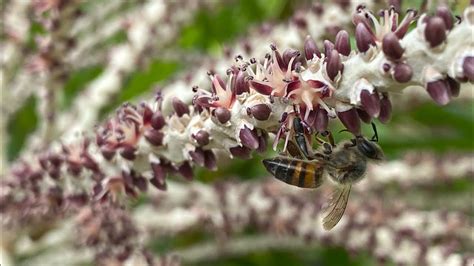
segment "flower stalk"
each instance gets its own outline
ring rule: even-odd
[[[154,100],[137,105],[124,104],[111,119],[97,129],[95,142],[83,141],[88,144],[80,146],[74,167],[83,169],[89,176],[92,172],[97,196],[104,197],[123,192],[134,196],[140,189],[137,184],[144,178],[161,189],[166,187],[166,175],[179,174],[186,179],[192,179],[192,166],[203,166],[213,170],[216,166],[216,154],[226,153],[231,157],[248,158],[253,151],[266,150],[269,133],[275,133],[274,149],[279,139],[285,139],[283,150],[291,136],[294,116],[302,116],[308,134],[325,129],[329,119],[339,118],[349,131],[357,135],[361,132],[361,117],[365,123],[375,118],[387,123],[391,115],[390,92],[399,91],[409,85],[425,85],[429,93],[434,82],[425,82],[433,77],[444,84],[456,84],[467,81],[466,75],[460,66],[469,61],[472,45],[468,39],[462,37],[472,31],[471,6],[465,10],[463,20],[453,26],[440,47],[432,48],[424,36],[426,15],[420,17],[416,28],[409,33],[406,29],[415,16],[411,10],[400,24],[396,24],[397,13],[390,9],[383,12],[382,23],[371,22],[376,28],[366,28],[374,16],[361,6],[352,17],[355,23],[371,34],[369,48],[363,52],[352,51],[347,55],[339,53],[334,47],[347,51],[346,32],[339,33],[336,46],[326,40],[324,53],[318,58],[313,41],[306,39],[304,56],[313,55],[309,60],[304,60],[301,53],[292,49],[281,53],[274,44],[265,58],[246,61],[241,57],[236,58],[236,63],[228,69],[226,82],[219,74],[210,72],[211,92],[194,86],[184,93],[168,91],[156,95]],[[400,43],[404,48],[403,56],[394,61],[393,56],[387,57],[382,47],[385,34],[400,36]],[[407,64],[413,73],[409,82],[401,83],[395,79],[393,67],[402,63]],[[57,156],[70,165],[69,153],[54,148],[46,152],[50,156]],[[447,86],[434,90],[448,93],[451,98],[454,86]],[[185,99],[189,99],[186,93],[194,98],[190,107]],[[359,37],[356,26],[356,39],[363,43],[366,38]],[[388,63],[391,74],[383,69]],[[446,98],[434,97],[435,103]],[[135,176],[131,182],[127,175]]]
[[[239,57],[236,64],[227,71],[227,82],[217,74],[209,73],[211,92],[200,89],[189,90],[194,93],[193,106],[186,109],[183,102],[173,98],[170,110],[160,96],[152,103],[145,103],[137,107],[126,105],[118,111],[118,115],[98,132],[99,145],[120,151],[123,144],[134,148],[134,160],[156,160],[175,169],[164,172],[179,172],[189,178],[189,163],[195,164],[196,156],[190,157],[198,148],[209,153],[225,151],[231,156],[248,157],[252,151],[266,145],[266,133],[271,132],[276,134],[276,140],[284,138],[286,142],[290,138],[293,118],[298,115],[302,115],[310,133],[325,128],[326,120],[338,117],[348,130],[357,135],[361,132],[361,113],[365,115],[365,123],[375,118],[387,123],[391,114],[390,92],[400,91],[408,85],[424,85],[435,102],[444,104],[451,99],[454,87],[446,85],[448,79],[454,84],[467,81],[466,75],[458,66],[469,59],[472,43],[463,37],[473,29],[469,16],[474,11],[471,7],[465,11],[464,20],[454,26],[446,35],[442,47],[432,48],[423,35],[426,30],[425,15],[419,17],[417,27],[409,33],[406,29],[415,16],[411,11],[399,25],[392,22],[399,15],[392,10],[385,10],[381,24],[376,24],[375,29],[367,29],[365,18],[374,16],[361,7],[354,16],[360,32],[370,32],[369,48],[351,52],[348,56],[339,53],[328,42],[320,59],[315,51],[311,60],[296,63],[301,54],[293,50],[286,50],[282,55],[274,45],[271,54],[260,60],[245,61]],[[171,113],[165,119],[165,126],[160,130],[165,138],[158,145],[142,140],[140,133],[148,127],[145,116],[147,112],[162,114]],[[403,56],[397,54],[387,57],[382,47],[385,34],[390,34],[388,39],[400,36],[400,45],[404,47]],[[193,137],[199,132],[209,136],[209,143],[201,147]],[[432,89],[433,82],[425,82],[434,78],[445,87]],[[305,52],[314,50],[313,42],[307,40]],[[345,33],[340,33],[338,40],[338,47],[342,46]],[[356,39],[367,45],[366,37],[358,37],[356,27]],[[383,69],[388,63],[389,73]],[[408,71],[411,78],[405,78]],[[202,162],[199,156],[197,164]],[[122,144],[116,143],[119,138]]]

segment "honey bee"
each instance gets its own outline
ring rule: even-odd
[[[318,188],[327,179],[337,187],[336,192],[330,200],[328,208],[328,213],[323,219],[323,226],[325,230],[330,230],[339,222],[345,212],[352,184],[356,183],[364,177],[366,170],[368,161],[380,161],[384,159],[384,153],[377,143],[378,137],[376,129],[373,123],[374,135],[371,140],[361,136],[357,136],[349,141],[342,142],[336,146],[328,130],[324,135],[328,136],[329,142],[325,142],[316,136],[317,141],[321,143],[322,150],[310,154],[308,149],[309,145],[304,134],[304,128],[301,123],[301,121],[297,116],[294,120],[293,130],[295,142],[289,141],[287,151],[291,156],[280,156],[269,159],[264,159],[263,163],[267,170],[276,178],[288,184],[303,188]]]

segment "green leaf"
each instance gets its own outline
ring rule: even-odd
[[[192,49],[205,50],[209,52],[216,52],[215,47],[220,48],[222,44],[229,41],[246,32],[249,27],[254,23],[270,19],[281,18],[283,14],[288,15],[286,11],[293,6],[288,6],[288,2],[283,0],[260,1],[246,0],[242,0],[233,5],[229,5],[218,7],[213,10],[202,10],[197,13],[193,22],[184,28],[181,32],[179,42],[180,46],[187,49]]]
[[[7,143],[7,159],[10,161],[14,160],[18,155],[20,151],[24,144],[26,138],[29,134],[35,130],[37,126],[36,101],[36,97],[31,97],[25,102],[24,106],[11,116],[11,119],[8,121],[7,128],[8,135],[10,136]]]
[[[156,84],[168,78],[180,68],[179,64],[175,62],[167,61],[156,60],[150,64],[148,68],[144,71],[137,71],[129,76],[128,80],[125,83],[119,94],[112,102],[112,103],[101,110],[101,115],[109,113],[112,109],[117,107],[121,104],[150,90],[154,84]]]
[[[72,73],[67,82],[65,83],[63,92],[64,92],[61,104],[61,109],[67,109],[70,105],[79,92],[85,88],[89,82],[90,82],[100,75],[104,69],[100,66],[90,66],[92,67],[85,68]]]
[[[474,109],[472,102],[464,103],[454,102],[446,106],[441,107],[431,103],[427,103],[405,112],[402,110],[394,110],[394,115],[392,121],[387,125],[380,125],[379,128],[380,143],[386,153],[399,154],[410,149],[422,149],[440,152],[444,152],[452,150],[465,151],[471,151],[474,147],[472,140],[474,133]]]

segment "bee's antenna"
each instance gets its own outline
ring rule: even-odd
[[[348,132],[354,135],[355,138],[359,138],[363,136],[359,135],[356,135],[351,132],[347,129],[343,129],[341,130],[337,133]]]
[[[378,142],[379,138],[378,140],[378,135],[375,123],[373,122],[371,122],[372,127],[374,132],[374,136],[371,139],[371,141]]]

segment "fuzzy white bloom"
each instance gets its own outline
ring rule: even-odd
[[[75,100],[72,107],[71,112],[61,115],[58,119],[58,123],[59,127],[58,132],[63,134],[63,139],[69,139],[76,134],[84,132],[93,126],[97,122],[99,110],[110,102],[111,98],[118,93],[122,86],[126,75],[137,68],[138,61],[147,56],[150,49],[154,51],[165,45],[176,37],[176,27],[189,21],[192,17],[182,15],[178,17],[172,16],[171,19],[172,23],[164,23],[168,19],[169,13],[180,6],[172,3],[166,4],[162,1],[154,1],[146,3],[128,14],[127,19],[128,29],[127,27],[128,42],[113,48],[108,56],[111,60],[102,74],[93,81]],[[181,13],[192,14],[200,5],[190,4],[187,8],[182,10]],[[105,28],[106,32],[111,33],[117,29],[119,22],[111,24],[111,28]],[[167,30],[160,33],[154,30],[160,24],[159,30]],[[76,122],[70,127],[70,122],[73,117]],[[87,50],[86,46],[76,54],[81,55],[82,50]],[[155,45],[156,38],[159,38],[159,46]],[[88,105],[86,111],[81,107]],[[89,100],[96,99],[91,103]]]
[[[470,241],[467,236],[455,234],[469,227],[467,218],[456,212],[449,212],[447,216],[455,216],[460,219],[457,227],[452,227],[452,220],[445,217],[441,211],[425,211],[395,207],[390,204],[381,207],[376,198],[358,197],[352,198],[348,207],[348,213],[332,231],[323,231],[320,225],[320,205],[323,198],[320,193],[302,193],[298,190],[293,190],[277,182],[241,184],[228,183],[220,187],[206,187],[198,184],[187,186],[172,183],[170,189],[181,191],[183,188],[188,190],[188,198],[183,198],[179,192],[177,199],[170,193],[158,193],[157,198],[160,204],[147,212],[153,213],[151,220],[142,220],[149,226],[147,230],[156,234],[150,238],[165,234],[175,234],[185,230],[181,225],[176,228],[169,225],[176,223],[180,225],[187,223],[182,217],[190,217],[188,227],[193,228],[203,223],[214,232],[231,230],[231,243],[236,233],[244,229],[247,224],[266,230],[267,234],[283,237],[294,235],[307,240],[305,246],[310,246],[313,240],[325,245],[342,245],[352,251],[367,251],[382,259],[410,265],[425,262],[429,265],[436,265],[437,260],[454,265],[461,265],[466,257],[453,250],[446,256],[436,257],[439,248],[448,248],[449,244],[445,237],[458,237]],[[183,216],[174,221],[158,218],[177,207]],[[428,233],[435,222],[441,229],[437,234]],[[370,222],[360,218],[361,215],[370,217]],[[223,217],[227,219],[206,219],[206,217]],[[269,202],[265,208],[260,202]],[[236,199],[240,203],[237,209],[235,203]],[[183,210],[180,206],[186,206]]]
[[[205,130],[211,136],[209,148],[216,149],[228,150],[233,146],[242,145],[240,133],[245,126],[252,130],[256,128],[271,131],[279,127],[279,120],[285,112],[289,113],[293,111],[292,102],[281,98],[275,98],[271,106],[271,115],[267,120],[259,121],[247,114],[247,109],[258,104],[269,104],[267,97],[262,97],[261,93],[251,87],[250,91],[236,97],[231,106],[227,107],[230,112],[230,120],[223,124],[215,121],[215,117],[211,115],[205,110],[200,114],[191,108],[190,113],[180,116],[172,115],[167,124],[162,130],[164,134],[163,146],[156,150],[157,154],[178,165],[182,162],[188,160],[187,154],[195,149],[196,144],[190,136],[198,130]],[[400,91],[405,88],[388,76],[380,71],[383,65],[390,61],[386,57],[383,51],[373,46],[371,52],[371,59],[367,60],[367,54],[361,53],[352,53],[346,58],[340,58],[345,70],[336,77],[336,81],[329,80],[326,70],[328,66],[322,60],[310,61],[310,66],[299,75],[306,77],[305,71],[311,71],[311,76],[334,88],[334,96],[323,100],[324,104],[318,100],[330,113],[335,111],[340,113],[361,105],[360,98],[355,96],[356,92],[364,91],[373,92],[375,86],[379,92]],[[419,30],[414,30],[408,33],[402,40],[410,40],[414,45],[406,45],[405,54],[422,54],[411,67],[414,75],[410,84],[424,84],[425,77],[418,76],[425,68],[438,64],[437,57],[442,59],[436,67],[440,73],[447,73],[459,56],[458,52],[469,48],[472,44],[469,38],[461,37],[469,35],[473,27],[468,20],[464,20],[447,35],[445,45],[435,54],[429,52]],[[174,97],[189,99],[190,91],[185,95],[178,95],[169,90],[165,97],[163,110],[170,110],[170,105]],[[472,8],[468,8],[465,12],[466,16],[473,12]],[[216,77],[213,77],[213,82],[217,84]],[[406,58],[411,61],[415,56]],[[302,98],[302,102],[307,104],[306,100]],[[229,84],[226,91],[230,90]],[[201,121],[196,121],[197,116]],[[232,75],[228,81],[232,80]],[[249,66],[249,70],[253,67]]]
[[[470,154],[462,155],[454,155],[436,156],[430,153],[424,153],[415,152],[406,154],[405,158],[398,160],[393,160],[380,164],[374,164],[369,166],[367,177],[358,184],[357,188],[362,190],[379,186],[384,184],[397,183],[403,186],[416,185],[430,185],[436,180],[442,180],[446,181],[469,177],[474,173],[474,167],[472,163],[474,159],[474,155]]]
[[[350,131],[357,135],[360,130],[359,117],[354,108],[364,108],[373,110],[376,105],[380,110],[370,113],[375,117],[387,119],[391,114],[382,112],[389,102],[384,92],[404,89],[391,76],[381,75],[379,67],[392,61],[384,56],[388,53],[375,44],[365,52],[349,52],[346,43],[339,41],[334,44],[348,56],[343,56],[334,50],[327,49],[330,55],[326,61],[324,53],[318,60],[315,50],[306,67],[300,66],[299,71],[289,68],[295,59],[293,50],[285,50],[282,57],[274,46],[272,56],[260,61],[247,62],[240,58],[228,73],[228,78],[225,83],[217,74],[211,74],[212,92],[199,89],[195,92],[189,88],[186,92],[183,86],[176,85],[175,91],[165,90],[163,98],[146,102],[137,107],[128,104],[119,109],[116,115],[99,128],[97,134],[97,145],[90,145],[86,151],[97,165],[104,165],[98,171],[107,176],[101,184],[106,185],[123,172],[135,171],[144,176],[159,179],[162,184],[167,173],[177,171],[188,179],[192,178],[192,165],[198,165],[216,169],[216,155],[226,153],[231,157],[241,157],[248,158],[253,150],[263,151],[266,147],[267,132],[276,133],[275,145],[280,138],[290,139],[295,106],[304,113],[303,117],[311,128],[321,126],[320,120],[312,118],[317,122],[310,122],[311,118],[320,114],[328,117],[333,118],[337,115]],[[455,41],[463,34],[469,34],[473,27],[466,18],[447,33],[445,42],[436,54],[442,58],[452,58],[457,61],[455,49],[460,50],[471,46],[468,41]],[[112,93],[118,85],[108,87],[112,83],[120,83],[121,79],[111,73],[98,79],[110,78],[105,82],[92,83],[102,86],[99,90],[87,90],[95,93]],[[82,118],[90,118],[87,123],[91,123],[94,119],[87,110],[68,131],[72,137],[76,129],[83,127]],[[423,71],[415,67],[430,66],[435,58],[422,56],[414,66],[410,66],[412,72]],[[420,30],[412,30],[404,38],[420,39]],[[405,46],[404,53],[421,52],[420,46]],[[124,61],[117,60],[112,66],[125,70]],[[95,107],[104,104],[98,99],[106,99],[101,96],[93,97],[98,102]],[[398,166],[394,177],[401,175],[402,168]],[[187,101],[194,97],[194,106],[188,106]],[[66,138],[65,143],[74,143],[74,137]],[[54,147],[49,153],[63,153]],[[465,10],[466,17],[472,12],[472,7]],[[364,47],[364,39],[358,39],[359,46]],[[439,72],[448,72],[448,63],[443,71],[439,65]],[[305,53],[312,47],[305,43]],[[344,85],[347,79],[352,79],[353,83]],[[155,115],[159,117],[159,123],[152,120]],[[87,97],[88,109],[93,102]],[[359,97],[354,97],[354,91],[360,92]],[[363,99],[368,99],[369,104],[364,104]],[[375,101],[380,101],[378,106]]]

